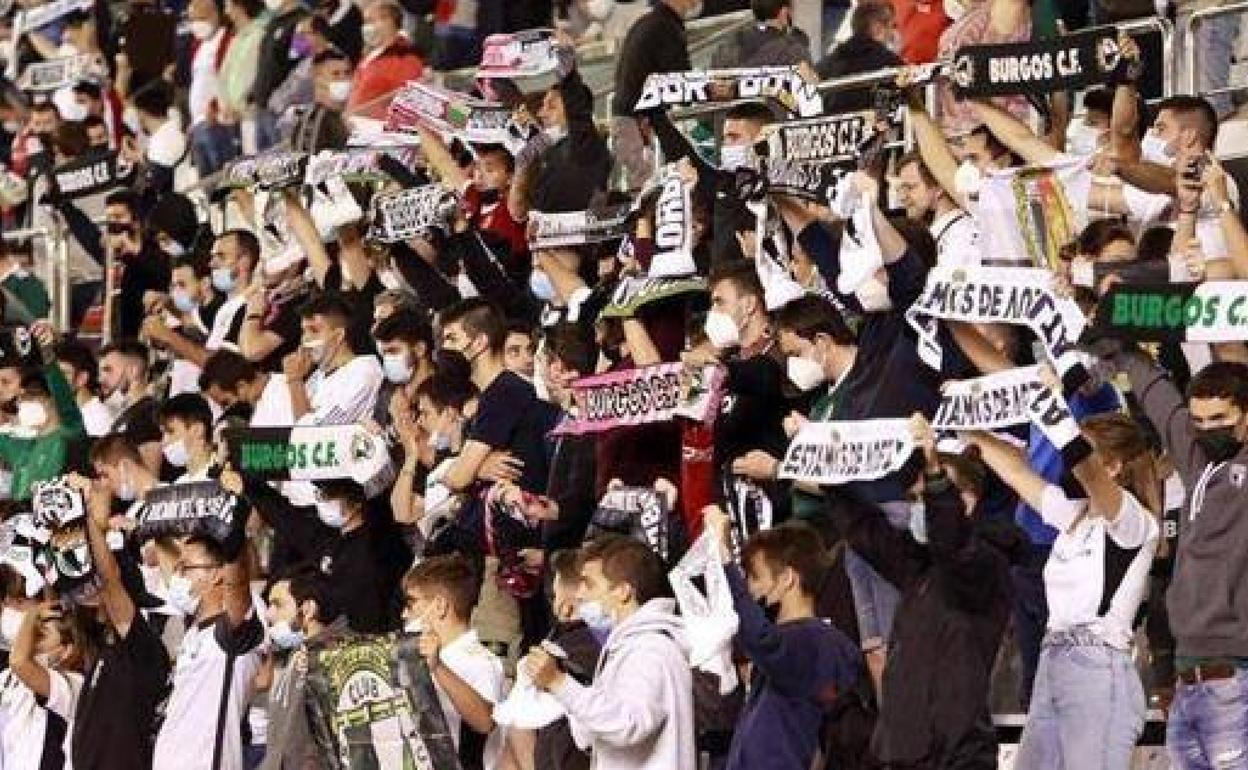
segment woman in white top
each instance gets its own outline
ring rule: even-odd
[[[82,637],[72,618],[49,605],[41,606],[33,604],[25,613],[10,656],[9,668],[0,674],[0,746],[4,770],[40,770],[46,767],[71,768],[69,748],[73,716],[83,680],[81,671],[83,656]]]
[[[1148,573],[1158,542],[1159,529],[1153,511],[1159,510],[1160,484],[1155,471],[1155,458],[1139,426],[1131,418],[1117,413],[1094,416],[1081,424],[1083,435],[1061,450],[1065,464],[1083,490],[1074,496],[1041,478],[1028,465],[1021,452],[985,433],[967,437],[981,451],[984,461],[1059,533],[1044,571],[1049,616],[1027,720],[1015,765],[1016,770],[1124,770],[1130,766],[1132,750],[1144,726],[1146,708],[1143,687],[1130,655],[1134,620],[1147,587]]]

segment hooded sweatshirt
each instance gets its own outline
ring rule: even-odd
[[[613,629],[606,640],[592,685],[585,687],[568,676],[551,692],[567,711],[572,733],[578,745],[591,750],[594,770],[692,770],[696,767],[692,677],[682,620],[674,614],[675,602],[669,599],[654,599],[641,606],[635,613]]]
[[[1166,598],[1170,626],[1176,641],[1176,655],[1189,658],[1248,658],[1248,561],[1242,557],[1248,550],[1248,518],[1243,514],[1248,504],[1248,445],[1227,462],[1211,463],[1195,440],[1197,435],[1182,397],[1163,371],[1140,353],[1116,355],[1114,365],[1128,375],[1133,393],[1162,438],[1186,488],[1191,491],[1181,518],[1173,574]]]

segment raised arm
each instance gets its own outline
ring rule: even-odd
[[[1043,139],[1035,135],[1029,127],[1013,116],[990,103],[977,100],[970,102],[973,109],[983,123],[1000,142],[1031,165],[1047,165],[1060,157],[1061,153]]]
[[[299,200],[297,192],[293,189],[285,192],[285,208],[287,220],[291,233],[307,257],[315,281],[319,287],[324,288],[326,278],[331,262],[328,251],[322,241],[317,227],[310,213]]]
[[[969,201],[959,190],[955,180],[956,174],[959,164],[941,128],[928,113],[919,90],[911,88],[908,103],[908,113],[915,140],[924,163],[937,182],[960,208],[969,211]]]

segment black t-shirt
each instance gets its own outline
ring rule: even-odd
[[[302,333],[300,311],[307,298],[306,293],[289,298],[276,306],[275,310],[271,308],[270,313],[264,320],[264,330],[280,335],[282,340],[278,347],[263,360],[260,367],[263,371],[274,372],[281,371],[284,357],[293,352],[300,346]]]
[[[171,664],[162,642],[140,614],[136,614],[127,634],[104,645],[97,660],[87,670],[73,723],[72,750],[74,767],[83,770],[128,770],[150,766],[154,744],[156,708],[166,693]]]
[[[145,396],[123,411],[114,421],[111,433],[123,434],[137,447],[145,443],[161,441],[162,437],[158,417],[158,407],[155,399],[149,396]]]
[[[754,449],[760,449],[778,458],[783,456],[788,440],[783,430],[783,421],[791,406],[783,393],[786,377],[782,364],[770,353],[762,353],[749,358],[728,362],[723,401],[715,426],[714,438],[715,460],[717,467],[729,462]]]
[[[119,289],[119,296],[115,315],[118,338],[137,338],[146,315],[142,299],[147,291],[167,292],[170,284],[171,272],[167,256],[153,244],[145,241],[139,254],[121,259],[124,267]]]
[[[361,352],[371,352],[376,349],[372,336],[375,297],[385,290],[375,272],[370,275],[370,279],[363,288],[354,288],[344,289],[340,263],[336,262],[327,271],[324,284],[324,291],[341,297],[351,308],[352,313],[350,326],[348,330],[348,340],[353,350]]]
[[[492,381],[478,399],[478,411],[469,427],[467,438],[486,444],[493,449],[507,451],[524,462],[520,486],[527,491],[540,493],[545,490],[548,478],[548,460],[546,436],[556,423],[559,416],[557,407],[538,398],[532,385],[515,373],[505,370]]]

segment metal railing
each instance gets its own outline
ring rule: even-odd
[[[1156,16],[1126,20],[1114,24],[1118,29],[1133,36],[1155,32],[1160,34],[1162,42],[1162,54],[1163,58],[1161,70],[1163,79],[1162,90],[1162,98],[1174,95],[1175,65],[1173,52],[1174,44],[1174,27],[1168,19]]]
[[[0,234],[0,238],[7,242],[31,241],[32,247],[38,242],[42,247],[43,259],[33,259],[36,274],[49,290],[51,304],[50,319],[61,333],[68,331],[70,326],[71,295],[69,261],[69,243],[67,230],[59,218],[59,214],[54,214],[50,226],[9,229]]]
[[[1187,19],[1186,23],[1177,33],[1183,36],[1184,48],[1185,84],[1187,88],[1187,93],[1205,96],[1223,94],[1248,89],[1248,83],[1235,86],[1229,84],[1211,89],[1204,92],[1199,91],[1199,69],[1204,53],[1196,43],[1196,31],[1201,24],[1210,19],[1230,15],[1248,15],[1248,3],[1243,1],[1195,10]]]

